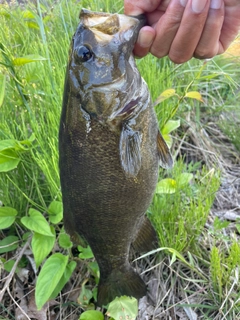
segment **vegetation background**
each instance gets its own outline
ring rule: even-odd
[[[172,170],[160,171],[159,180],[153,202],[147,213],[155,225],[160,241],[160,248],[139,258],[132,253],[133,264],[148,284],[149,294],[136,305],[129,304],[129,300],[120,300],[106,310],[93,311],[99,273],[90,249],[73,245],[64,230],[62,222],[62,208],[58,166],[58,130],[64,79],[70,41],[78,22],[78,15],[82,6],[95,11],[123,12],[123,0],[49,1],[48,0],[26,2],[0,1],[0,258],[0,319],[114,319],[217,319],[240,319],[240,291],[239,276],[240,254],[240,161],[240,128],[239,83],[240,74],[239,43],[238,38],[226,55],[203,61],[192,60],[182,65],[175,65],[167,58],[158,60],[150,55],[137,61],[140,72],[148,84],[158,117],[161,130],[173,153],[175,165]]]

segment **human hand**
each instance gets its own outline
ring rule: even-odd
[[[137,42],[134,50],[134,54],[139,57],[143,57],[150,52],[158,58],[168,55],[171,60],[176,63],[182,63],[187,61],[194,57],[201,59],[210,58],[225,51],[237,35],[240,28],[240,0],[124,0],[125,13],[131,15],[136,15],[144,13],[147,18],[148,26],[145,26],[140,30]]]

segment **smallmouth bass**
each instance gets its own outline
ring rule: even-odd
[[[82,9],[80,16],[80,23],[72,39],[66,75],[59,135],[59,163],[64,212],[64,227],[75,243],[80,235],[90,245],[100,269],[100,279],[98,287],[98,305],[106,305],[117,296],[126,295],[139,299],[146,294],[146,287],[144,282],[129,264],[129,251],[132,244],[139,252],[151,250],[157,239],[156,234],[150,222],[145,215],[146,211],[150,204],[157,184],[159,164],[166,168],[172,166],[173,161],[168,148],[159,131],[157,119],[152,105],[148,89],[136,66],[132,51],[142,24],[141,19],[119,14],[98,13]]]

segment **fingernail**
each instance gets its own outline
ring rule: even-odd
[[[150,47],[153,41],[153,36],[152,34],[148,32],[144,32],[143,30],[140,30],[138,38],[138,42],[141,47],[145,48]]]
[[[222,4],[222,0],[211,0],[210,4],[210,8],[215,9],[220,9]]]
[[[196,13],[201,13],[204,9],[206,5],[207,1],[208,0],[192,0],[192,10]]]
[[[188,0],[180,0],[180,4],[184,7],[186,7]]]

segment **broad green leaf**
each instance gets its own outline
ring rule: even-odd
[[[12,269],[16,261],[14,260],[11,260],[4,262],[4,269],[9,272],[11,272]],[[17,267],[16,272],[20,270],[18,269]]]
[[[0,151],[0,172],[7,172],[12,170],[16,168],[21,160],[17,154],[14,150],[8,149],[10,150],[6,150]]]
[[[169,178],[163,179],[157,183],[156,193],[161,194],[172,194],[176,192],[177,188],[180,188],[184,186],[190,182],[193,177],[193,175],[189,173],[182,173],[179,177],[178,181]]]
[[[9,252],[15,250],[19,245],[19,238],[16,236],[8,236],[1,240],[0,243],[0,254],[3,253]]]
[[[91,290],[86,288],[85,285],[85,283],[82,284],[84,285],[82,285],[80,294],[77,300],[80,305],[80,306],[85,307],[86,307],[90,304],[89,303],[93,296],[93,294]]]
[[[59,245],[64,249],[67,249],[72,247],[72,241],[71,243],[70,236],[68,234],[64,233],[60,233],[58,241],[59,241]]]
[[[10,227],[14,222],[16,218],[18,212],[13,208],[9,207],[0,207],[0,229],[4,229]]]
[[[63,216],[63,206],[62,202],[58,201],[52,201],[50,204],[48,209],[49,219],[52,223],[57,224],[62,220]]]
[[[31,147],[32,145],[32,143],[36,138],[35,134],[33,133],[28,139],[20,141],[18,141],[16,142],[20,145],[21,149],[28,150],[29,150],[29,148],[25,148],[24,145],[28,145],[26,146]]]
[[[35,15],[32,11],[28,10],[24,10],[22,13],[23,18],[28,19],[35,19]]]
[[[36,138],[34,133],[27,139],[19,141],[14,139],[4,140],[0,141],[0,146],[1,150],[0,151],[3,151],[9,149],[17,151],[29,151],[30,147],[32,147],[32,144],[33,142]]]
[[[94,256],[90,247],[91,246],[88,246],[85,248],[79,245],[78,248],[78,249],[81,253],[79,254],[79,258],[84,259],[89,259],[94,257]]]
[[[77,263],[75,261],[71,261],[66,267],[62,276],[60,280],[54,290],[49,299],[53,299],[57,297],[57,296],[63,288],[65,285],[69,280],[73,272],[76,267]]]
[[[168,134],[172,132],[173,130],[177,129],[180,125],[180,120],[169,120],[164,126],[161,131],[162,134],[165,135],[163,134]]]
[[[52,237],[54,237],[54,236],[51,230],[50,226],[47,221],[44,217],[40,212],[36,210],[31,208],[29,211],[29,218],[28,216],[21,218],[21,221],[24,226],[30,230],[34,231],[40,234]]]
[[[118,297],[109,304],[106,315],[109,317],[111,317],[116,320],[127,319],[132,320],[136,319],[138,312],[138,304],[137,299],[125,296],[121,296],[123,297]]]
[[[104,320],[104,316],[100,311],[96,310],[90,310],[83,312],[80,317],[79,320]]]
[[[8,149],[15,149],[16,145],[16,141],[13,139],[9,139],[5,140],[1,140],[0,143],[0,151],[2,151]]]
[[[168,179],[163,179],[158,182],[156,189],[156,193],[159,194],[172,194],[176,192],[176,188],[177,184],[175,180],[174,179],[166,178]]]
[[[30,239],[28,238],[32,236],[32,232],[30,231],[25,231],[22,236],[22,240],[24,241],[28,241],[26,240]]]
[[[67,265],[68,261],[68,256],[65,256],[60,253],[56,253],[47,259],[43,266],[37,279],[35,297],[36,303],[38,310],[40,310],[46,302],[47,302],[57,286],[63,275]]]
[[[13,64],[16,66],[24,65],[28,63],[39,61],[47,60],[47,59],[39,55],[35,54],[33,55],[29,55],[22,57],[20,57],[13,59]]]
[[[193,178],[193,174],[189,173],[182,173],[182,175],[181,173],[177,182],[178,187],[182,187],[190,183],[190,182]]]
[[[51,251],[55,243],[55,238],[56,237],[43,235],[35,232],[32,238],[31,244],[35,262],[36,264],[37,269],[42,262],[48,255]],[[53,232],[54,234],[54,230],[52,230]]]
[[[40,29],[38,24],[36,22],[32,21],[25,21],[26,24],[29,28],[39,30]]]
[[[29,10],[25,10],[24,12],[23,10],[22,16],[23,14],[24,21],[29,28],[35,29],[39,30],[39,26],[36,21],[36,15],[32,12]]]
[[[201,102],[204,102],[202,97],[200,93],[196,91],[190,91],[192,92],[188,92],[185,94],[185,98],[186,97],[190,98],[195,99]]]
[[[160,95],[155,101],[153,104],[153,106],[155,106],[162,102],[163,101],[175,95],[176,95],[176,93],[175,89],[168,89],[164,91],[160,94]]]
[[[6,80],[6,76],[2,74],[0,74],[0,107],[2,106],[4,99],[5,94]]]
[[[172,144],[172,139],[170,135],[168,134],[170,133],[174,130],[178,128],[180,125],[180,120],[169,120],[164,126],[161,131],[161,133],[163,137],[169,148],[171,148]]]

